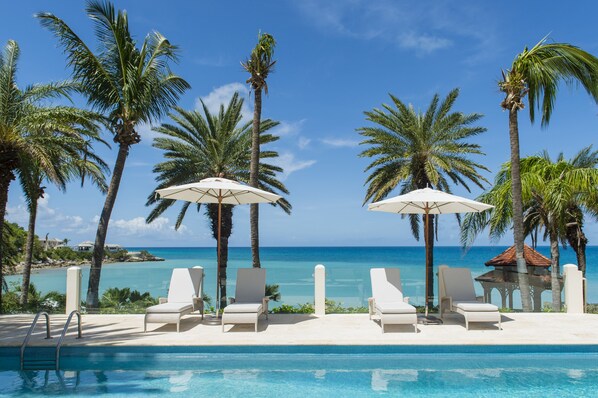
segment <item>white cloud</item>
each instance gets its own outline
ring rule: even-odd
[[[270,162],[284,169],[281,179],[286,180],[291,174],[297,171],[313,166],[317,162],[314,160],[296,160],[294,154],[288,152],[280,154],[278,158],[271,159],[273,160]]]
[[[136,126],[136,130],[137,132],[141,137],[141,143],[147,145],[152,145],[154,138],[159,137],[162,135],[152,130],[152,125],[148,124],[141,124]],[[158,125],[160,124],[159,122]]]
[[[333,139],[321,139],[321,142],[325,144],[330,146],[339,148],[342,147],[346,147],[353,148],[358,146],[359,145],[359,141],[357,140],[343,139],[331,138]]]
[[[302,127],[306,120],[305,118],[295,122],[291,122],[281,121],[280,124],[271,130],[272,134],[282,137],[283,136],[288,136],[297,134],[301,131]]]
[[[299,148],[300,149],[302,150],[307,148],[311,142],[311,139],[308,138],[303,136],[300,136],[297,144]]]
[[[400,47],[407,49],[414,49],[418,54],[423,55],[431,53],[437,50],[449,47],[452,45],[452,41],[448,39],[426,35],[417,35],[412,32],[399,35],[398,42]]]
[[[42,239],[47,232],[51,238],[68,238],[74,241],[85,240],[91,240],[95,234],[99,220],[98,214],[87,220],[78,215],[68,215],[59,210],[50,206],[50,195],[46,194],[44,198],[38,200],[38,208],[36,228],[37,233]],[[176,231],[173,224],[168,217],[159,217],[151,223],[147,224],[144,217],[139,216],[131,219],[111,219],[109,225],[109,233],[111,241],[123,238],[148,237],[173,238],[193,233],[185,225],[181,225]],[[25,201],[22,196],[18,205],[7,209],[7,220],[17,223],[26,228],[29,215]]]
[[[160,232],[171,232],[175,230],[170,224],[170,220],[166,217],[158,217],[151,223],[147,224],[144,217],[136,217],[128,220],[123,219],[115,220],[111,220],[109,225],[112,227],[112,232],[117,235],[122,235],[126,236],[133,235],[145,235],[149,233]],[[183,233],[186,229],[179,229],[176,233]]]
[[[241,112],[243,120],[246,121],[250,120],[253,116],[252,110],[248,107],[248,100],[249,90],[246,84],[238,82],[234,82],[215,88],[208,94],[196,100],[196,109],[201,110],[202,106],[200,100],[202,101],[211,113],[216,113],[219,111],[221,104],[227,105],[230,101],[235,92],[238,92],[241,97],[245,99]]]
[[[305,0],[294,3],[305,16],[308,21],[320,29],[341,36],[362,40],[379,40],[395,44],[398,48],[415,52],[419,55],[427,55],[450,47],[455,40],[462,39],[471,41],[472,54],[464,58],[464,62],[473,63],[494,54],[499,46],[496,22],[489,17],[489,13],[472,3],[446,2],[398,2],[390,0],[369,1],[365,0],[339,0],[332,2],[320,2],[313,0]]]

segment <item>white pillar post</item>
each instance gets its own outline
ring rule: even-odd
[[[81,267],[75,266],[67,268],[66,293],[66,315],[70,314],[74,310],[80,311],[81,295]]]
[[[571,264],[565,264],[563,270],[566,311],[568,313],[584,313],[585,295],[584,282],[585,282],[581,271],[579,271],[577,265]]]
[[[325,315],[325,269],[324,265],[319,264],[315,266],[314,274],[315,284],[315,315],[319,317]]]

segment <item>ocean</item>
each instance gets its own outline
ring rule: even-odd
[[[282,297],[280,302],[271,304],[271,308],[283,304],[299,304],[313,301],[314,286],[313,275],[315,265],[322,264],[326,267],[326,297],[345,306],[365,306],[371,293],[369,269],[375,267],[400,267],[405,296],[409,296],[412,304],[422,305],[424,301],[424,247],[413,247],[263,247],[260,251],[262,265],[267,271],[267,284],[278,284]],[[151,253],[166,260],[161,262],[121,263],[105,264],[102,269],[100,292],[112,287],[127,287],[162,297],[166,297],[172,267],[182,267],[203,266],[205,270],[205,283],[204,292],[213,298],[216,290],[216,248],[149,248],[131,247],[130,251],[147,250]],[[492,246],[477,246],[465,252],[459,247],[435,247],[434,254],[435,266],[444,264],[455,267],[469,267],[474,277],[494,269],[483,264],[507,248]],[[46,269],[34,272],[31,280],[42,293],[54,290],[64,292],[66,287],[66,269]],[[251,267],[251,250],[246,247],[234,247],[229,249],[228,276],[227,288],[229,296],[234,296],[236,268]],[[588,302],[598,303],[598,245],[587,249]],[[574,251],[561,249],[561,264],[576,263]],[[89,266],[83,266],[82,296],[84,300],[88,282]],[[542,302],[551,302],[550,290],[542,294]],[[492,297],[493,303],[500,305],[500,297],[495,289]],[[8,282],[20,282],[20,275],[7,276]],[[549,247],[538,247],[541,253],[549,257]],[[520,300],[515,292],[515,307],[520,308]],[[476,289],[481,296],[483,288],[476,282]]]

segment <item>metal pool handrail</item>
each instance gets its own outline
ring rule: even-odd
[[[73,310],[69,315],[66,322],[59,340],[56,346],[56,352],[55,356],[56,370],[59,370],[60,351],[61,345],[66,335],[69,326],[72,319],[73,315],[77,315],[78,323],[78,333],[76,338],[78,339],[82,338],[81,315],[79,311]]]
[[[40,316],[44,315],[46,319],[46,339],[51,339],[50,332],[50,318],[48,313],[44,311],[41,311],[36,314],[32,323],[22,344],[20,350],[20,361],[21,369],[23,369],[24,358],[24,354],[26,346],[29,341],[33,331],[35,327]]]

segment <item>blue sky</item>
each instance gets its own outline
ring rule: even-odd
[[[289,216],[274,207],[262,206],[260,225],[262,246],[361,245],[415,245],[407,220],[392,214],[368,212],[363,206],[366,159],[358,158],[360,137],[354,130],[367,124],[362,113],[389,101],[388,92],[419,109],[425,109],[435,92],[443,96],[457,86],[462,92],[453,110],[485,114],[480,124],[489,130],[476,139],[487,156],[476,159],[489,167],[488,181],[509,156],[507,115],[499,106],[502,97],[497,87],[501,69],[509,66],[516,54],[548,34],[555,41],[572,43],[598,55],[598,26],[595,22],[598,5],[590,1],[576,3],[576,7],[548,6],[543,1],[461,2],[353,1],[307,1],[146,2],[116,1],[116,7],[127,9],[133,34],[140,40],[151,30],[158,30],[181,49],[181,59],[173,69],[193,86],[181,99],[180,106],[191,110],[201,98],[212,108],[229,99],[235,90],[247,97],[247,76],[240,65],[255,44],[259,29],[276,36],[276,72],[269,79],[270,94],[264,99],[263,116],[282,121],[277,133],[282,137],[271,149],[278,150],[294,213]],[[162,154],[150,145],[155,134],[148,125],[140,129],[143,141],[132,148],[110,224],[108,241],[129,246],[214,246],[204,213],[189,213],[180,231],[173,231],[175,211],[168,212],[149,226],[144,220],[150,210],[143,205],[155,185],[152,166],[161,160]],[[17,41],[21,49],[19,84],[68,79],[65,58],[53,37],[33,17],[34,12],[49,11],[66,20],[87,42],[94,43],[92,24],[84,12],[84,2],[7,2],[0,17],[0,37],[3,46],[9,38]],[[526,110],[519,116],[522,157],[546,149],[554,156],[562,150],[569,158],[580,149],[597,141],[598,107],[581,89],[562,87],[549,128],[530,125]],[[79,242],[93,239],[104,197],[92,187],[72,184],[65,195],[51,187],[41,204],[37,233]],[[13,182],[9,196],[8,219],[26,226],[27,214],[20,186]],[[232,246],[249,245],[248,207],[239,206],[235,211]],[[457,245],[460,232],[453,216],[443,216],[440,223],[438,245]],[[592,244],[596,244],[598,226],[592,221],[585,230]],[[454,193],[473,198],[482,192],[454,187]],[[116,151],[98,150],[111,165]],[[494,244],[482,235],[475,244]],[[512,238],[507,235],[498,244],[510,244]],[[253,103],[248,100],[245,112],[250,115]]]

